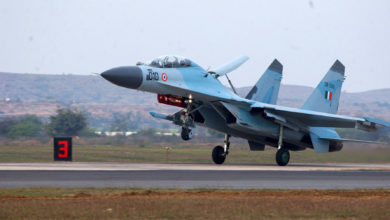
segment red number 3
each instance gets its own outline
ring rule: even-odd
[[[68,156],[68,141],[59,141],[58,143],[59,145],[63,145],[63,147],[61,147],[58,149],[64,153],[60,153],[59,152],[58,157],[63,158],[67,158]]]

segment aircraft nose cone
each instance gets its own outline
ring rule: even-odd
[[[127,66],[123,67],[118,67],[105,71],[101,74],[101,76],[112,83],[116,84],[116,85],[124,87],[133,89],[137,89],[142,84],[143,78],[142,70],[138,67],[134,66]]]

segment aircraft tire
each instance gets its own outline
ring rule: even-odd
[[[286,166],[288,163],[290,158],[290,154],[288,150],[283,148],[282,148],[278,150],[276,154],[276,161],[279,166]]]
[[[188,141],[188,140],[192,139],[192,133],[191,129],[186,128],[182,127],[181,136],[184,141]]]
[[[225,155],[224,148],[221,146],[218,146],[214,147],[214,148],[212,152],[212,159],[215,164],[223,164],[226,158],[226,153]]]

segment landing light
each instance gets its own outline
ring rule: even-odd
[[[188,103],[190,103],[191,105],[192,101],[192,94],[189,94],[189,98]]]

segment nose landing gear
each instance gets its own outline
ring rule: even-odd
[[[182,127],[181,133],[181,137],[184,141],[188,141],[188,140],[192,139],[192,130],[190,128]]]
[[[190,99],[185,103],[187,104],[185,109],[181,112],[180,120],[182,125],[181,136],[184,141],[188,141],[188,140],[192,139],[192,132],[191,127],[195,127],[193,118],[190,111],[192,108],[192,96],[190,96]]]

